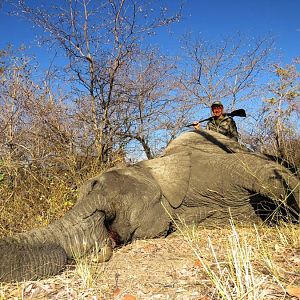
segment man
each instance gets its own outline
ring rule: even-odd
[[[211,106],[212,114],[213,115],[210,119],[207,124],[206,129],[215,131],[220,133],[231,138],[236,141],[238,141],[238,134],[236,125],[233,119],[224,113],[224,109],[223,104],[219,101],[214,101]],[[195,129],[199,129],[199,122],[194,122],[196,123],[193,123]]]

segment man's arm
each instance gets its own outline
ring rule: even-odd
[[[237,127],[235,122],[231,117],[230,120],[229,129],[230,135],[232,138],[233,139],[237,141],[238,141],[239,133],[238,135]]]

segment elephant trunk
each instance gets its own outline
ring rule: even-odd
[[[35,280],[44,277],[54,275],[61,271],[67,262],[67,257],[63,248],[56,244],[46,243],[48,244],[36,244],[34,245],[25,243],[22,239],[18,241],[12,238],[7,238],[0,241],[0,282],[8,282],[28,280]]]
[[[68,258],[79,257],[87,253],[97,246],[98,250],[102,248],[106,249],[110,242],[107,230],[104,224],[105,216],[103,212],[96,210],[90,211],[91,208],[81,203],[71,210],[61,219],[46,227],[37,229],[0,240],[0,280],[5,282],[14,281],[31,280],[57,274],[65,265]],[[111,251],[107,251],[103,260],[108,260],[111,255]]]

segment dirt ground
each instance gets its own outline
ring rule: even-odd
[[[69,265],[62,274],[43,280],[6,285],[0,285],[0,299],[96,299],[121,299],[125,300],[144,299],[178,299],[201,300],[220,299],[215,287],[196,253],[197,249],[201,249],[201,257],[213,271],[219,265],[225,268],[227,254],[225,241],[227,237],[223,230],[216,229],[212,230],[203,229],[198,232],[196,248],[192,249],[193,248],[183,235],[176,233],[166,238],[147,240],[140,240],[116,249],[110,261],[100,264],[96,262],[92,262],[90,258],[79,262],[75,265]],[[274,244],[274,252],[269,253],[272,258],[272,263],[276,265],[276,270],[281,270],[276,278],[258,259],[256,264],[255,255],[251,263],[257,278],[257,298],[252,299],[282,299],[293,300],[300,299],[297,294],[300,283],[300,249],[289,247],[283,247],[279,244]],[[214,251],[218,260],[217,264],[208,243],[208,236],[214,241]],[[242,299],[251,299],[248,294]],[[232,299],[236,299],[234,295],[234,287],[232,293]]]

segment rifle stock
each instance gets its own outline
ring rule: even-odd
[[[246,117],[246,113],[244,109],[237,109],[239,110],[231,111],[233,112],[227,114],[228,116],[232,116],[232,117],[236,116],[241,117]]]

